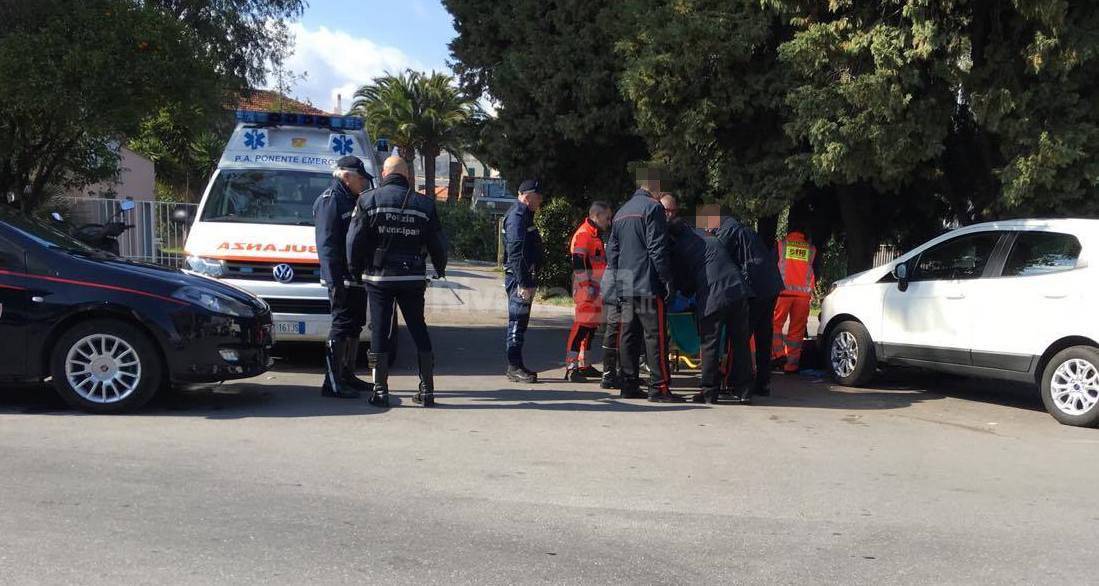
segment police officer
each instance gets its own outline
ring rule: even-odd
[[[537,374],[526,367],[523,361],[522,351],[536,285],[535,274],[543,260],[543,247],[541,237],[534,223],[534,215],[541,206],[543,199],[539,180],[528,179],[521,183],[518,190],[518,202],[511,207],[504,219],[506,261],[505,266],[505,288],[508,299],[508,323],[506,335],[506,351],[508,363],[506,373],[508,380],[515,382],[530,383],[537,382]]]
[[[433,351],[424,316],[425,292],[427,287],[425,250],[430,257],[437,279],[444,276],[447,262],[446,247],[434,200],[413,191],[408,165],[401,157],[393,156],[384,162],[380,187],[365,194],[359,199],[352,222],[347,247],[352,279],[364,281],[369,299],[370,316],[374,327],[371,334],[374,387],[369,400],[374,405],[389,407],[388,371],[391,340],[385,325],[391,323],[395,304],[399,306],[406,326],[417,347],[420,386],[412,401],[426,407],[434,406]]]
[[[672,274],[666,239],[667,224],[664,210],[652,193],[642,187],[615,214],[606,249],[608,262],[607,272],[612,280],[611,291],[619,301],[622,333],[619,358],[622,372],[621,395],[624,399],[646,397],[653,402],[680,402],[684,399],[669,391],[670,379],[667,363],[666,300],[673,292],[671,288]],[[642,394],[639,387],[639,358],[643,338],[650,374],[648,393]]]
[[[344,156],[337,161],[332,184],[314,203],[313,210],[316,241],[322,281],[328,288],[331,307],[331,327],[326,346],[326,374],[322,389],[322,396],[345,398],[358,398],[361,392],[369,392],[373,386],[354,376],[360,335],[365,321],[366,301],[365,292],[361,285],[350,282],[347,267],[346,247],[348,231],[357,197],[372,185],[372,177],[366,170],[362,161],[354,156]]]
[[[694,296],[696,307],[696,322],[699,335],[702,361],[701,372],[701,392],[694,397],[695,402],[717,403],[722,381],[719,372],[722,330],[726,341],[726,380],[732,388],[735,400],[747,402],[750,396],[751,370],[751,355],[748,344],[748,291],[740,271],[718,239],[678,219],[671,222],[669,232],[672,243],[672,260],[675,287],[687,296]]]
[[[736,262],[747,282],[749,293],[749,332],[754,340],[756,370],[752,394],[763,396],[770,396],[770,370],[774,312],[777,298],[784,288],[784,283],[778,268],[775,252],[768,248],[756,232],[731,217],[723,210],[721,221],[716,231],[716,237],[722,242],[732,259]]]

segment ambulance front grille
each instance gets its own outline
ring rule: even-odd
[[[274,274],[274,267],[283,263],[257,262],[247,262],[231,261],[226,263],[225,277],[237,279],[271,281],[276,281]],[[318,265],[289,263],[293,271],[293,279],[285,282],[300,283],[311,282],[315,283],[320,281],[320,270]]]

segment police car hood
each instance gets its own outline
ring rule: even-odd
[[[200,221],[193,225],[188,236],[185,252],[189,255],[228,261],[277,262],[312,264],[318,263],[314,227],[308,226],[274,224]]]

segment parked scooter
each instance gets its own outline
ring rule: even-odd
[[[136,203],[131,199],[127,198],[120,201],[118,211],[104,224],[85,224],[71,230],[72,236],[91,246],[111,253],[119,256],[120,250],[118,239],[126,230],[135,227],[131,224],[127,224],[122,220],[124,215],[134,209]],[[64,220],[59,213],[55,212],[51,216],[56,221],[64,224]]]

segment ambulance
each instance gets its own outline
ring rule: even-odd
[[[387,154],[384,140],[375,145],[364,130],[362,118],[356,117],[237,111],[237,125],[205,191],[190,228],[185,247],[186,269],[240,287],[263,299],[271,308],[276,341],[320,341],[327,338],[330,325],[330,306],[326,287],[321,283],[312,212],[314,201],[331,183],[336,160],[350,154],[360,158],[371,175],[378,177],[379,159]],[[362,337],[370,337],[365,328]]]

